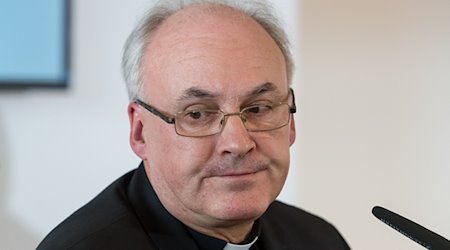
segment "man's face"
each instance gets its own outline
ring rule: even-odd
[[[158,196],[166,209],[186,224],[194,228],[231,226],[235,223],[255,220],[263,213],[280,192],[288,172],[289,160],[289,147],[294,142],[295,132],[292,119],[288,125],[278,129],[266,132],[248,132],[239,116],[230,116],[220,134],[197,138],[180,136],[175,131],[173,124],[168,124],[136,104],[130,104],[129,113],[132,127],[131,140],[132,149],[144,160],[146,172]],[[227,113],[235,113],[252,104],[286,101],[289,92],[283,55],[271,37],[256,23],[229,10],[221,10],[205,13],[198,9],[191,8],[182,11],[170,17],[159,29],[147,49],[143,63],[145,90],[146,97],[144,101],[171,116],[176,113],[194,107],[219,109]]]

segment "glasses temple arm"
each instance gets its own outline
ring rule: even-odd
[[[138,99],[134,102],[140,105],[153,114],[159,117],[166,122],[170,124],[174,124],[175,123],[175,119],[173,118],[171,118],[165,115],[153,107]]]

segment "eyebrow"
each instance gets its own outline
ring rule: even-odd
[[[183,92],[181,96],[177,98],[179,101],[195,99],[212,99],[218,96],[210,91],[196,87],[191,87],[183,91]]]
[[[196,87],[191,87],[183,91],[183,92],[181,96],[177,98],[178,100],[179,101],[197,99],[213,99],[217,97],[219,95],[210,91]],[[257,86],[251,90],[246,94],[244,94],[245,97],[250,98],[258,96],[267,92],[274,91],[276,90],[276,87],[274,83],[268,82],[266,82],[262,84]]]
[[[276,85],[270,82],[266,82],[254,88],[250,91],[249,92],[246,96],[249,97],[249,98],[258,96],[267,92],[275,91],[276,89]]]

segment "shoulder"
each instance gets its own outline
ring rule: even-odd
[[[93,245],[103,244],[105,249],[127,249],[125,248],[120,248],[121,242],[130,242],[130,239],[145,238],[145,234],[133,212],[126,195],[126,189],[129,182],[134,171],[132,171],[117,180],[109,186],[96,197],[71,215],[48,234],[40,244],[37,249],[86,249]]]
[[[348,245],[334,226],[325,220],[317,216],[299,208],[285,204],[276,200],[275,202],[271,204],[265,214],[261,217],[262,233],[263,238],[271,238],[270,242],[287,246],[298,248],[301,246],[306,248],[304,249],[349,249]],[[292,249],[288,247],[284,249]]]

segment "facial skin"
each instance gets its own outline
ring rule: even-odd
[[[289,165],[289,148],[296,138],[293,118],[288,125],[276,130],[265,132],[247,132],[239,116],[230,116],[221,133],[211,136],[196,138],[181,136],[175,133],[174,124],[168,124],[135,103],[131,103],[128,109],[131,127],[131,145],[134,151],[144,162],[146,173],[164,207],[173,215],[188,226],[202,233],[234,243],[244,240],[256,219],[262,215],[281,190],[287,176]],[[253,20],[225,7],[215,7],[195,6],[179,11],[163,23],[148,46],[143,61],[146,102],[164,112],[169,116],[194,105],[216,108],[228,113],[237,112],[249,105],[260,102],[276,102],[285,101],[289,92],[283,55],[271,37]]]

